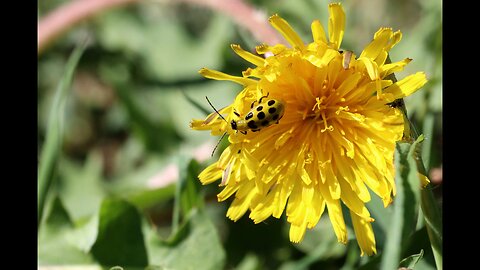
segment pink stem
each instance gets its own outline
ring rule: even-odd
[[[51,42],[71,28],[81,22],[105,10],[115,7],[139,1],[140,0],[75,0],[61,6],[38,21],[38,34],[37,53],[40,54]]]
[[[282,37],[268,24],[268,19],[266,15],[249,4],[246,3],[242,0],[178,0],[184,2],[193,3],[207,7],[222,13],[231,17],[234,22],[246,28],[254,37],[258,41],[269,44],[286,43]]]
[[[50,44],[57,38],[79,23],[92,17],[103,11],[116,7],[138,2],[141,0],[75,0],[65,4],[44,17],[38,22],[38,38],[37,51],[40,55],[46,48]],[[170,2],[172,3],[185,2],[207,7],[230,16],[234,22],[246,28],[258,41],[270,44],[285,43],[273,28],[268,25],[266,16],[250,5],[241,0],[179,0]]]

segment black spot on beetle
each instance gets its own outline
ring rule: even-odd
[[[238,154],[242,153],[241,152],[241,149],[239,149],[237,153]]]
[[[258,128],[254,120],[250,120],[252,121],[249,121],[247,125],[248,125],[248,127],[252,129],[256,129]]]
[[[264,120],[261,124],[263,125],[261,126],[266,126],[270,123],[269,122],[268,120]]]
[[[275,114],[272,119],[275,120],[277,120],[279,117],[279,115],[277,114]]]
[[[253,113],[251,112],[250,112],[246,115],[245,120],[248,120],[253,117]]]
[[[263,106],[258,106],[256,110],[259,111],[263,110]]]
[[[275,104],[275,100],[269,100],[267,104],[270,106],[273,106],[271,105]]]
[[[276,112],[276,108],[272,107],[273,108],[269,108],[268,112],[271,114],[275,113]]]
[[[257,115],[258,119],[262,120],[263,119],[264,119],[266,115],[265,114],[264,112],[259,112]]]

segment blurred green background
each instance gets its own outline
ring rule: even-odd
[[[361,258],[351,225],[349,229],[349,243],[345,246],[337,242],[328,218],[324,215],[315,229],[308,231],[302,244],[291,244],[288,239],[288,226],[284,219],[271,218],[256,226],[246,215],[235,224],[224,216],[230,201],[218,203],[215,196],[221,189],[215,184],[200,186],[197,174],[215,159],[210,154],[218,138],[189,128],[190,119],[204,118],[210,109],[205,101],[207,95],[218,109],[229,104],[241,87],[233,83],[208,80],[198,74],[199,68],[206,67],[239,76],[249,65],[231,51],[229,44],[235,43],[250,51],[258,43],[244,28],[234,23],[227,15],[196,5],[185,3],[146,1],[107,11],[78,25],[59,38],[38,57],[38,149],[40,166],[48,132],[51,127],[48,123],[52,108],[62,115],[58,151],[52,170],[52,184],[49,188],[42,222],[39,231],[39,265],[82,265],[101,270],[117,265],[128,269],[380,269],[394,207],[384,209],[379,198],[373,196],[368,206],[376,220],[374,227],[379,255]],[[414,59],[404,71],[396,74],[398,80],[416,71],[425,71],[430,82],[405,101],[411,120],[425,137],[422,154],[433,185],[434,194],[441,206],[442,128],[442,18],[441,1],[406,0],[402,1],[363,0],[359,1],[341,1],[348,18],[342,48],[352,50],[358,55],[380,27],[391,27],[402,31],[403,39],[391,52],[392,62],[408,57]],[[288,21],[307,43],[311,41],[310,22],[318,18],[326,28],[328,20],[327,1],[315,0],[289,1],[253,0],[247,2],[269,15],[277,12]],[[419,259],[414,269],[436,269],[425,228],[420,218],[397,246],[401,258]],[[88,37],[87,45],[74,71],[71,85],[65,87],[64,106],[55,109],[55,95],[68,67],[75,68],[67,62],[71,54]],[[39,19],[67,1],[46,0],[38,2]],[[410,207],[418,214],[418,204]]]

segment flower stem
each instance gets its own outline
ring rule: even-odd
[[[441,212],[432,192],[432,185],[431,183],[421,189],[421,207],[427,231],[434,256],[437,269],[440,270],[443,268],[443,260],[442,255],[443,249],[442,245],[443,241],[442,220]],[[404,133],[404,139],[414,142],[418,139],[420,135],[415,126],[410,120],[409,122],[408,114],[403,100],[400,101],[398,107],[403,113],[406,124],[409,128],[405,128],[407,133]],[[421,149],[417,149],[414,152],[418,173],[426,177],[427,173],[421,154]],[[393,72],[388,78],[395,84],[397,80]],[[390,57],[388,55],[387,58],[386,63],[391,63]]]

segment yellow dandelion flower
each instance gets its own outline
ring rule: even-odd
[[[387,76],[404,68],[412,60],[407,58],[398,62],[386,63],[388,52],[401,40],[401,33],[390,28],[380,28],[358,58],[353,52],[340,50],[344,33],[345,15],[341,4],[329,4],[328,40],[322,24],[316,20],[311,24],[313,43],[305,44],[287,22],[278,15],[271,16],[268,22],[285,37],[291,47],[282,44],[257,46],[256,52],[266,58],[245,51],[237,45],[231,45],[234,52],[255,66],[244,71],[241,77],[207,69],[199,70],[202,75],[209,79],[234,81],[244,87],[232,104],[211,114],[204,120],[192,120],[191,127],[195,130],[211,130],[212,136],[227,133],[230,144],[222,153],[218,161],[207,167],[198,177],[204,185],[221,179],[220,185],[224,187],[218,195],[218,200],[223,201],[234,195],[233,201],[227,212],[229,218],[236,221],[250,209],[249,217],[257,224],[271,216],[280,218],[285,209],[287,221],[290,225],[290,240],[296,243],[302,240],[306,230],[315,227],[326,208],[339,243],[347,243],[347,230],[343,216],[342,203],[349,209],[357,241],[363,254],[371,255],[376,253],[375,240],[371,224],[374,220],[365,205],[371,198],[370,190],[382,199],[385,207],[391,203],[395,192],[393,157],[396,142],[401,139],[404,128],[404,119],[401,111],[390,104],[395,100],[410,95],[427,82],[424,72],[416,73],[393,83]]]

